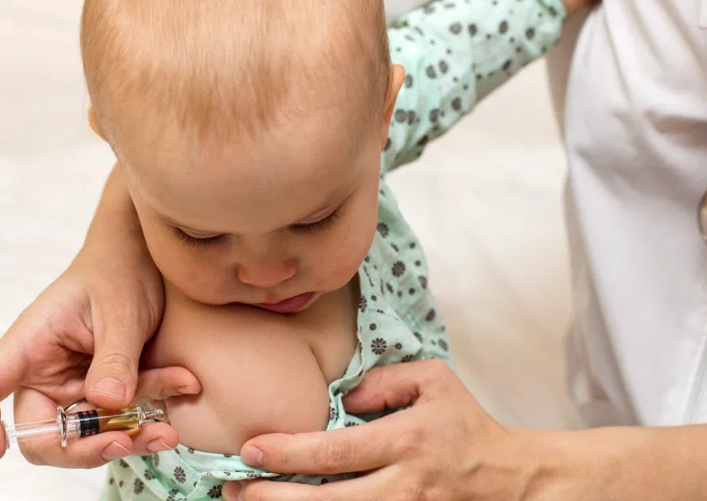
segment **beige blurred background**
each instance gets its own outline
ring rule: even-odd
[[[504,424],[559,428],[576,427],[577,421],[563,389],[562,342],[569,323],[569,276],[562,207],[565,164],[545,76],[545,62],[534,64],[488,100],[444,138],[429,147],[421,161],[394,174],[390,180],[404,212],[424,243],[431,267],[431,285],[446,316],[459,374],[483,405]],[[111,151],[91,134],[85,119],[88,101],[83,86],[78,47],[78,22],[82,0],[1,0],[0,5],[0,333],[4,332],[24,308],[67,266],[80,245],[113,159]],[[95,499],[103,478],[103,471],[70,471],[33,467],[13,452],[0,461],[0,500],[61,500],[86,501]],[[389,10],[401,11],[416,0],[388,0]],[[11,418],[11,398],[2,403],[3,417]]]

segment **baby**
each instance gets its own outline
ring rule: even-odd
[[[400,212],[383,176],[420,156],[427,143],[450,128],[483,97],[556,42],[565,11],[561,0],[449,0],[432,2],[404,17],[387,31],[382,0],[216,0],[204,1],[86,0],[82,22],[82,54],[92,106],[89,116],[93,129],[112,146],[152,256],[165,281],[166,311],[158,335],[145,351],[143,367],[184,366],[197,376],[204,390],[198,397],[174,398],[163,403],[183,445],[174,451],[114,462],[103,500],[219,499],[224,481],[264,477],[315,484],[333,479],[308,475],[280,476],[246,466],[236,454],[249,438],[269,432],[294,433],[358,425],[377,416],[348,416],[341,400],[373,366],[436,358],[451,364],[448,337],[428,287],[428,272],[422,249]]]

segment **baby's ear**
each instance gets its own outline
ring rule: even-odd
[[[398,95],[405,78],[405,70],[403,66],[397,64],[392,66],[391,73],[388,96],[387,96],[384,108],[383,115],[382,146],[384,148],[388,138],[388,132]]]
[[[383,118],[385,123],[389,125],[392,117],[399,92],[403,84],[405,77],[405,71],[404,67],[398,64],[392,65],[390,79],[389,90],[384,109],[384,114]]]
[[[106,139],[104,135],[101,130],[96,118],[95,112],[93,107],[90,107],[88,113],[88,118],[91,128],[99,137],[105,141]]]

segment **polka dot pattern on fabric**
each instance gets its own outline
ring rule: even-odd
[[[389,33],[392,46],[401,49],[392,52],[393,62],[402,64],[407,70],[404,87],[397,102],[391,134],[391,147],[385,151],[394,160],[392,168],[417,159],[427,143],[442,134],[458,121],[460,114],[468,113],[478,101],[504,82],[527,63],[540,56],[557,41],[565,9],[559,0],[437,0],[406,16],[404,23],[396,23]],[[421,127],[416,120],[406,120],[404,114],[415,109],[423,119]],[[415,107],[416,101],[435,107],[422,113]],[[438,103],[416,96],[439,96]],[[407,64],[406,57],[409,53],[415,58]],[[406,125],[415,125],[414,130],[404,130]],[[404,137],[409,131],[419,137]],[[445,119],[444,110],[453,114]],[[419,142],[424,135],[427,140]]]

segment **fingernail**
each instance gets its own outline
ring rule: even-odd
[[[248,446],[244,448],[241,454],[243,461],[247,464],[251,466],[258,467],[262,467],[264,464],[264,453],[259,449],[252,446]]]
[[[156,452],[164,452],[173,449],[167,445],[160,437],[151,441],[147,443],[146,447],[148,451],[155,453]]]
[[[178,395],[176,396],[185,395],[193,395],[198,393],[198,391],[190,386],[191,385],[184,385],[186,386],[179,387],[177,391],[178,391]]]
[[[95,384],[93,388],[93,392],[113,397],[117,399],[124,399],[126,395],[126,388],[123,382],[113,377],[104,377]]]
[[[103,449],[101,456],[105,461],[111,461],[124,458],[130,455],[130,451],[117,442],[112,442],[110,445]]]

